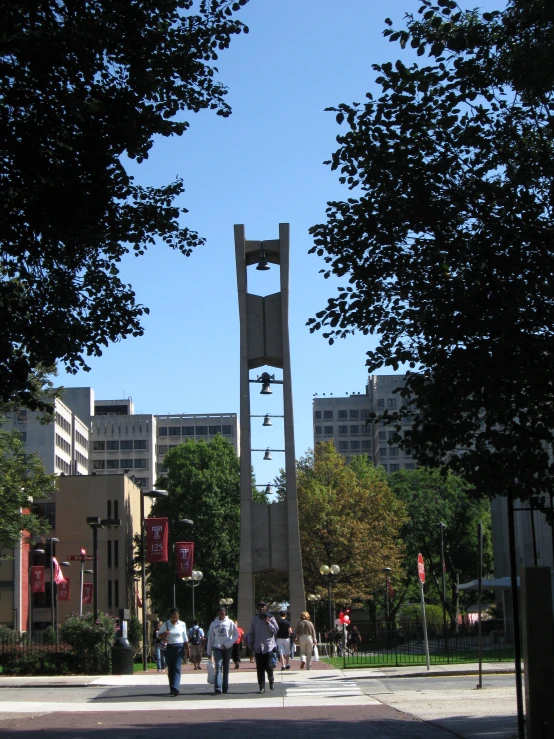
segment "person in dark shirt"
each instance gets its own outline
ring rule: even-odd
[[[278,630],[276,637],[277,647],[279,652],[281,663],[281,671],[288,670],[290,669],[289,658],[290,660],[290,636],[292,632],[289,619],[287,620],[285,611],[281,611],[277,622]]]

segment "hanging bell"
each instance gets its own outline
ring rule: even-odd
[[[260,249],[260,254],[258,263],[255,270],[262,271],[266,271],[270,269],[265,253],[263,246],[263,242],[261,242]]]
[[[268,427],[272,426],[272,422],[271,422],[269,414],[266,414],[264,418],[263,424],[263,427]]]
[[[271,490],[271,484],[268,483],[265,489],[265,493],[266,495],[270,495],[272,491]]]
[[[263,382],[262,388],[260,392],[260,394],[269,395],[267,394],[272,394],[272,392],[270,382]],[[267,424],[266,424],[264,419],[264,426],[267,425],[272,425],[271,423]]]
[[[263,459],[267,461],[271,461],[272,459],[272,457],[271,452],[269,448],[267,448]]]

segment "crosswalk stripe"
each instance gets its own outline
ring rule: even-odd
[[[304,683],[294,683],[286,686],[286,697],[303,696],[318,696],[322,697],[327,696],[331,697],[346,696],[357,696],[362,695],[361,689],[355,682],[333,681],[328,681],[308,684]]]

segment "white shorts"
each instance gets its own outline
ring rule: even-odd
[[[278,649],[280,656],[288,656],[290,652],[290,639],[286,638],[279,638],[276,640]]]

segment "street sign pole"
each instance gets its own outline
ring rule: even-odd
[[[427,630],[424,594],[425,571],[423,558],[421,554],[418,554],[418,573],[420,585],[420,594],[422,614],[422,623],[423,629],[427,671],[430,671],[430,663],[429,648]]]

